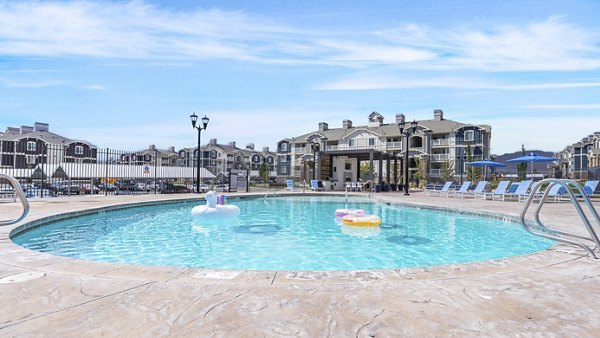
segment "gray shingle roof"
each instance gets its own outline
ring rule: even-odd
[[[389,123],[374,127],[370,127],[365,125],[361,126],[355,126],[347,129],[341,128],[333,128],[323,131],[313,131],[293,138],[293,142],[300,143],[305,142],[312,135],[321,135],[329,140],[339,140],[343,139],[350,134],[358,130],[366,130],[382,136],[383,137],[400,137],[400,132],[397,123]],[[446,134],[457,130],[462,127],[472,125],[445,119],[443,120],[425,120],[417,121],[419,126],[429,129],[435,134]],[[475,125],[478,127],[490,132],[492,128],[488,125]]]

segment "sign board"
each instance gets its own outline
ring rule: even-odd
[[[149,176],[150,172],[151,167],[149,163],[144,163],[143,168],[143,174],[148,174]]]

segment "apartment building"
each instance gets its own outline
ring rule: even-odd
[[[8,127],[5,132],[0,133],[0,168],[25,169],[30,169],[35,167],[39,164],[82,163],[96,163],[97,153],[97,147],[89,142],[80,140],[75,140],[53,133],[49,131],[49,124],[37,122],[32,126]]]
[[[236,142],[230,142],[227,144],[222,144],[218,143],[216,138],[212,138],[207,145],[201,145],[201,168],[202,166],[221,179],[228,175],[230,169],[237,169],[248,170],[250,177],[258,177],[261,164],[266,162],[270,177],[277,176],[276,167],[276,153],[271,151],[266,147],[258,151],[252,143],[247,144],[245,148],[238,148]],[[179,151],[179,164],[183,166],[196,166],[197,152],[197,148],[184,148]]]
[[[600,132],[596,132],[594,133],[582,138],[580,141],[567,146],[555,156],[560,159],[559,164],[562,176],[568,178],[578,180],[587,180],[589,177],[589,171],[591,170],[598,171],[600,166]]]
[[[291,178],[298,181],[316,179],[330,181],[333,189],[342,190],[345,182],[360,180],[360,164],[367,163],[372,168],[370,178],[376,183],[398,183],[403,182],[402,178],[406,152],[408,152],[409,179],[413,181],[418,170],[424,171],[427,181],[441,181],[443,168],[450,167],[457,178],[466,172],[467,148],[471,151],[472,161],[480,160],[490,157],[491,126],[487,125],[475,125],[446,119],[442,110],[434,110],[432,119],[411,122],[404,114],[397,114],[393,123],[384,123],[384,116],[376,112],[369,113],[366,124],[355,126],[351,120],[344,120],[339,128],[330,128],[328,123],[320,122],[317,130],[291,138],[279,141],[277,147],[277,172],[280,177]],[[400,124],[404,124],[403,134],[400,133]]]

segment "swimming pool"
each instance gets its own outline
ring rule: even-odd
[[[287,196],[289,197],[229,199],[231,203],[241,207],[241,217],[231,220],[204,220],[191,217],[190,209],[204,201],[189,201],[98,212],[50,223],[18,233],[11,237],[14,242],[29,249],[64,256],[89,260],[162,266],[192,267],[218,269],[267,270],[357,270],[425,266],[470,262],[500,258],[535,252],[552,246],[554,242],[530,235],[517,224],[492,218],[395,206],[366,199],[354,199],[346,203],[344,198],[329,196]],[[341,225],[334,220],[334,210],[345,207],[362,209],[383,219],[380,228],[354,228]]]

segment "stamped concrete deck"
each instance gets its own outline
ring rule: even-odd
[[[247,271],[226,271],[110,264],[77,260],[29,251],[12,243],[8,235],[13,226],[0,227],[0,336],[99,336],[296,337],[501,336],[531,336],[600,337],[600,261],[591,259],[579,248],[562,245],[538,253],[493,261],[425,268],[342,272]],[[146,195],[142,196],[105,196],[62,198],[33,201],[27,222],[57,214],[119,204],[177,198],[181,196]],[[407,198],[400,193],[381,193],[373,197],[387,202],[439,207],[516,217],[524,204],[517,202],[498,202],[431,197],[416,192]],[[544,218],[563,228],[579,229],[581,224],[570,204],[556,203],[544,210]],[[16,203],[0,203],[0,218],[7,219],[18,214],[20,205]]]

